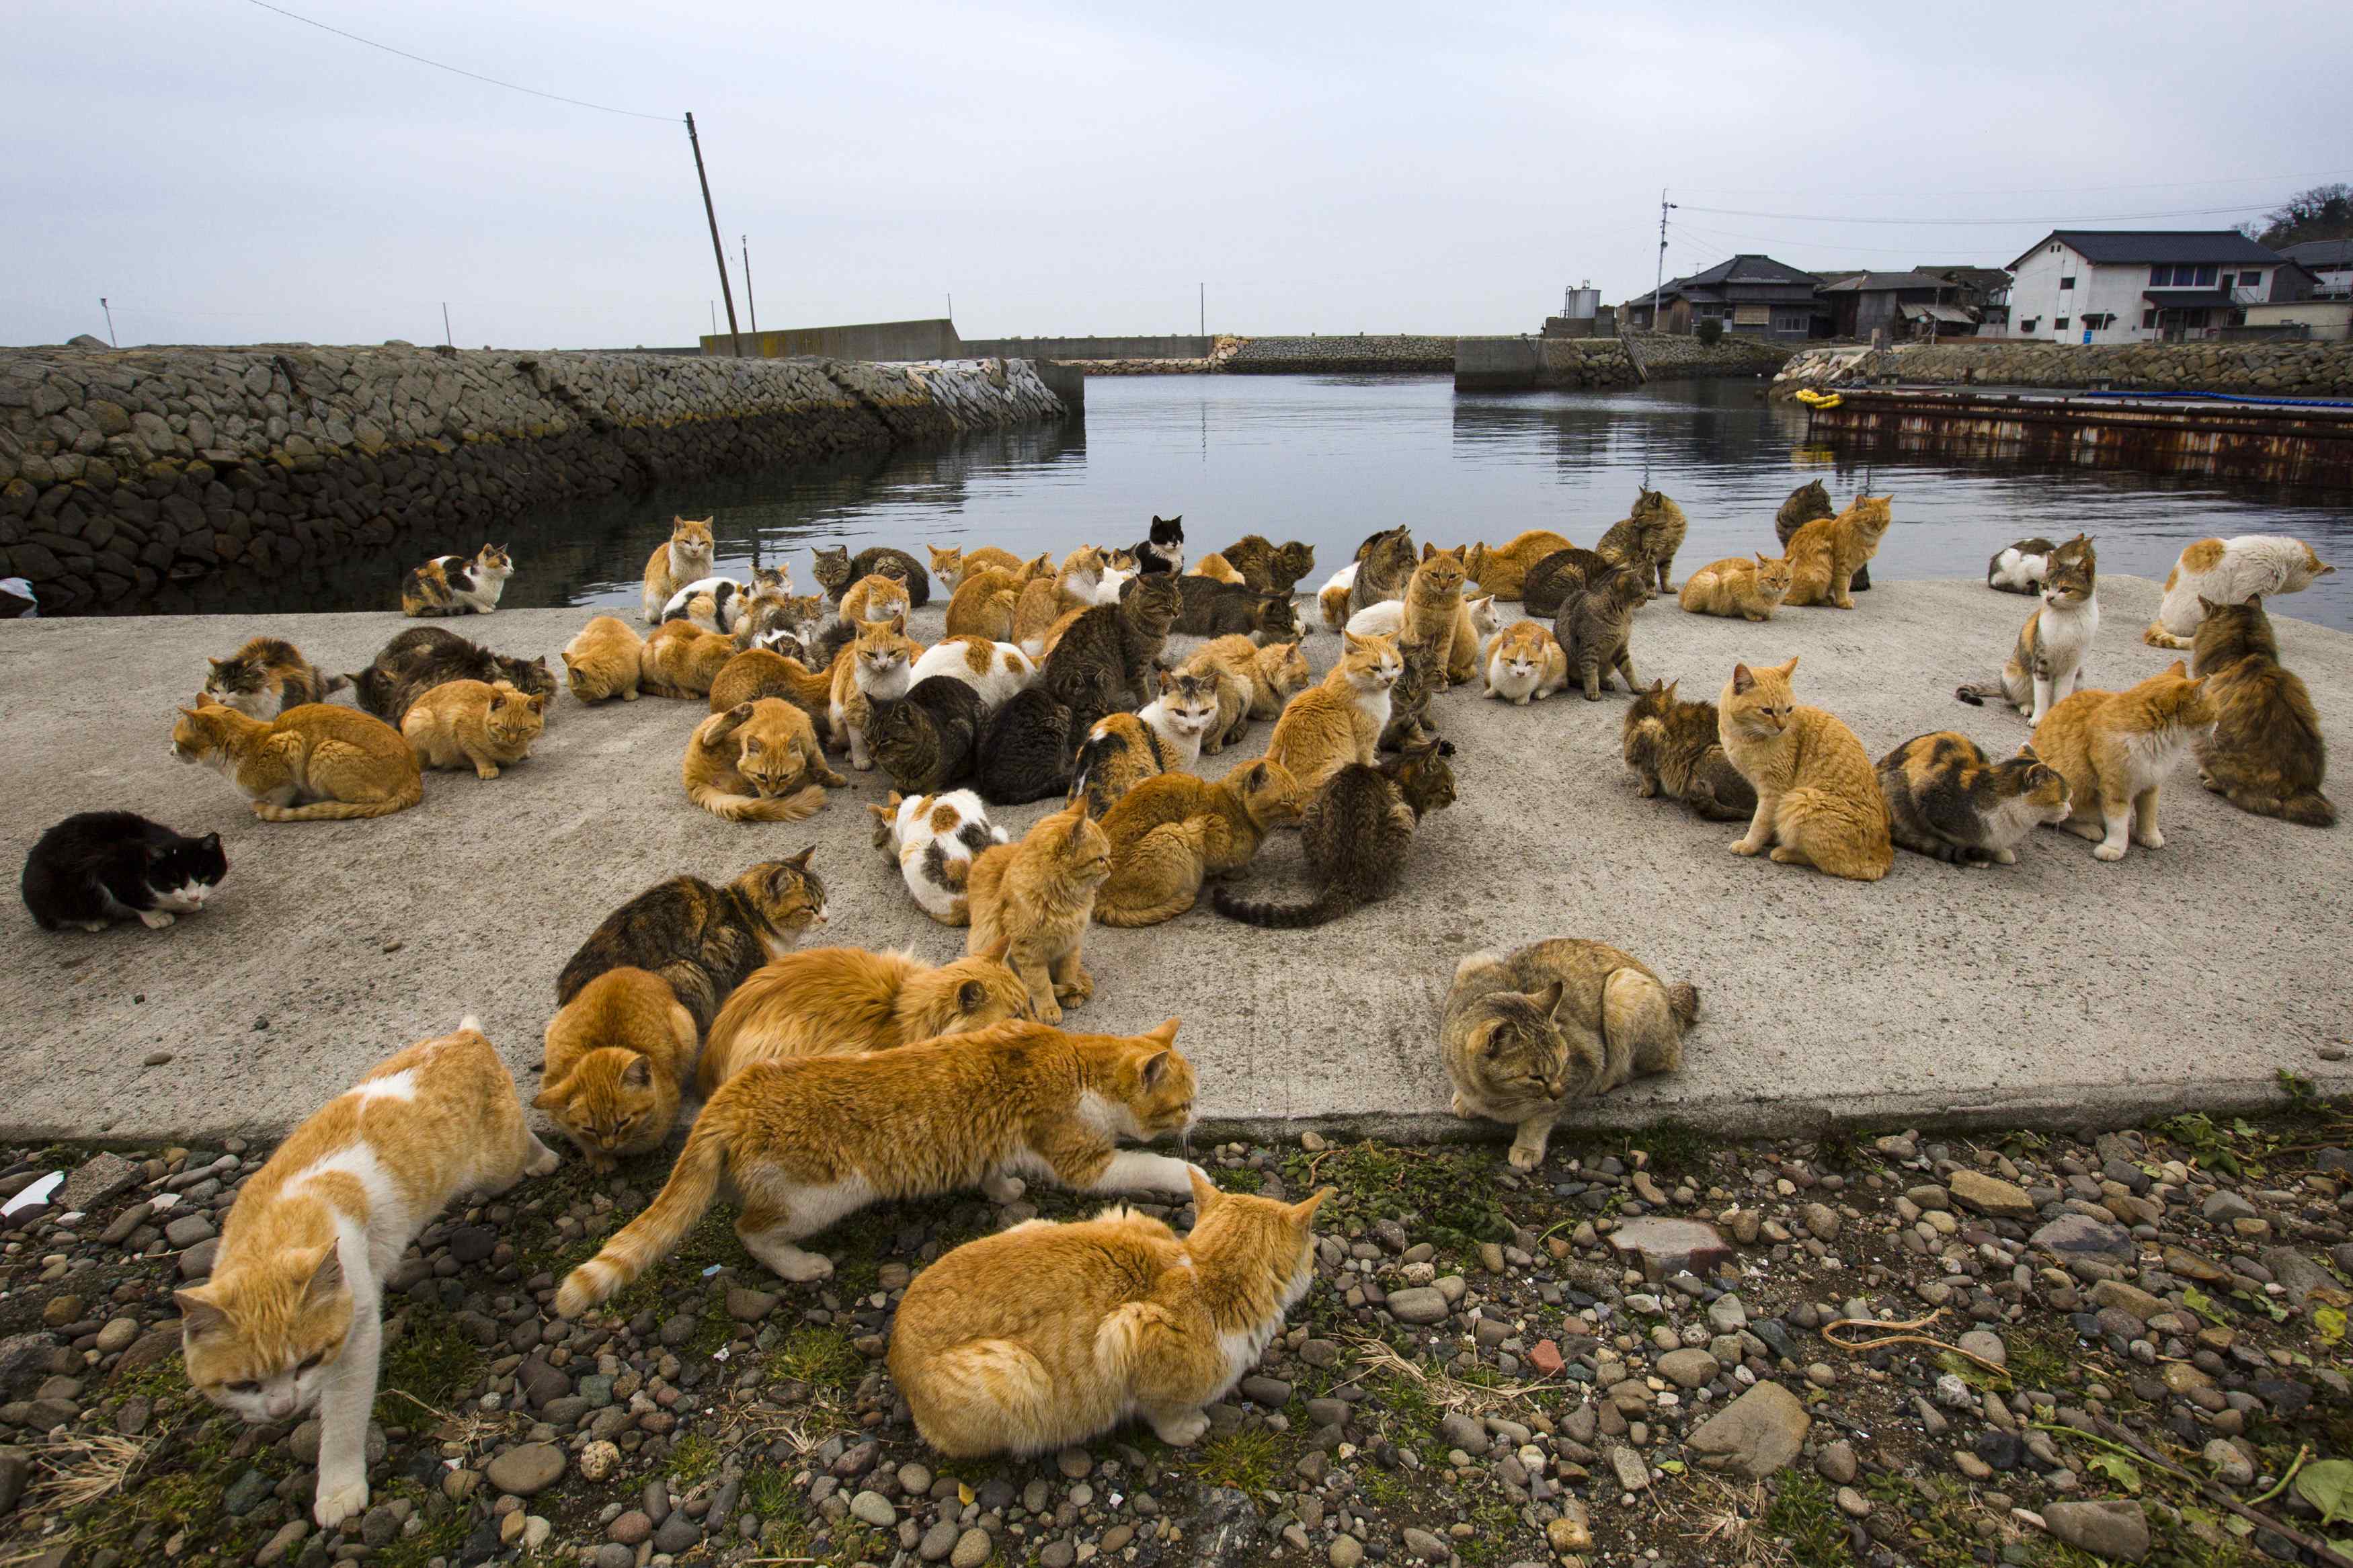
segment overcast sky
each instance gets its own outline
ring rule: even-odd
[[[644,0],[287,0],[287,8],[408,51],[539,89],[657,115],[696,112],[732,268],[748,232],[761,322],[769,327],[938,316],[948,303],[965,335],[1193,331],[1201,282],[1213,331],[1531,331],[1585,278],[1614,302],[1651,284],[1662,184],[1672,188],[1669,275],[1756,249],[1803,267],[2008,262],[2057,219],[2232,208],[2099,226],[2222,227],[2321,179],[2353,177],[2344,81],[2353,14],[2342,5],[1987,5],[1971,8],[1347,5],[647,5]],[[0,80],[1,342],[40,342],[105,330],[98,298],[111,300],[121,342],[439,341],[444,300],[459,345],[614,346],[688,342],[708,328],[715,272],[683,129],[507,91],[378,52],[239,0],[12,0]],[[1926,216],[2023,219],[1973,226],[1817,221]]]

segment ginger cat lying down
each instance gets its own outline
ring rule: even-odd
[[[196,708],[181,710],[173,732],[172,752],[183,763],[209,764],[228,777],[263,821],[343,820],[384,816],[413,806],[422,799],[421,770],[408,742],[392,725],[356,710],[326,704],[307,704],[288,710],[272,721],[259,721],[200,695]]]

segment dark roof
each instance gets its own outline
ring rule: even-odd
[[[1822,292],[1873,291],[1947,289],[1955,286],[1951,279],[1923,272],[1894,272],[1874,271],[1862,273],[1823,286]]]
[[[2235,230],[2191,231],[2127,231],[2053,230],[2011,262],[2010,270],[2053,240],[2064,243],[2094,264],[2278,262],[2282,257]]]
[[[2280,247],[2279,254],[2307,268],[2353,266],[2353,238],[2301,242]]]
[[[2166,289],[2146,290],[2142,298],[2149,303],[2163,308],[2188,309],[2230,309],[2236,303],[2229,291],[2221,289],[2191,290]]]
[[[1967,265],[1915,265],[1913,270],[1937,276],[1955,283],[1989,291],[2008,286],[2012,280],[2010,273],[2003,268]]]
[[[1954,304],[1898,304],[1898,312],[1911,320],[1935,320],[1940,322],[1962,325],[1975,324],[1978,319],[1975,312]]]
[[[1813,274],[1788,266],[1761,254],[1743,253],[1690,277],[1686,281],[1697,286],[1746,284],[1794,284],[1810,286],[1819,281]]]

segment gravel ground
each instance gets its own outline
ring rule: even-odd
[[[1096,1207],[1054,1193],[1001,1206],[973,1196],[873,1209],[819,1240],[839,1268],[823,1287],[786,1286],[746,1258],[716,1212],[667,1266],[582,1322],[550,1315],[555,1282],[651,1194],[668,1162],[659,1153],[599,1180],[578,1164],[432,1225],[389,1280],[385,1385],[370,1442],[372,1507],[335,1533],[309,1523],[316,1426],[249,1427],[195,1399],[184,1381],[170,1290],[207,1272],[220,1219],[266,1147],[9,1151],[0,1197],[56,1169],[70,1174],[51,1203],[9,1215],[0,1244],[0,1562],[43,1564],[583,1564],[849,1563],[1250,1564],[2017,1563],[2322,1562],[2296,1542],[2331,1533],[2288,1472],[2353,1450],[2346,1328],[2353,1121],[2287,1082],[2291,1109],[2258,1124],[2184,1118],[2088,1142],[2026,1133],[1970,1143],[1916,1133],[1725,1144],[1675,1127],[1556,1146],[1544,1169],[1521,1177],[1493,1149],[1296,1141],[1196,1151],[1228,1187],[1295,1195],[1329,1182],[1316,1286],[1195,1447],[1171,1450],[1138,1426],[1037,1461],[944,1462],[919,1441],[881,1364],[893,1306],[913,1274],[949,1247],[1035,1213],[1070,1218]],[[1851,1351],[1883,1327],[1931,1315],[1917,1342]],[[2264,1497],[2253,1524],[2221,1504]]]

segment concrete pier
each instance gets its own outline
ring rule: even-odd
[[[1451,1118],[1435,1026],[1451,970],[1464,953],[1563,934],[1608,939],[1700,989],[1703,1013],[1680,1076],[1641,1082],[1566,1122],[1682,1121],[1721,1130],[1782,1133],[1831,1122],[2084,1125],[2274,1102],[2281,1069],[2353,1091],[2343,1048],[2353,987],[2344,965],[2353,830],[2315,831],[2240,814],[2179,773],[2161,806],[2168,847],[2103,865],[2073,836],[2039,833],[2016,868],[1961,870],[1903,853],[1884,882],[1861,886],[1729,854],[1738,829],[1638,797],[1618,755],[1624,695],[1507,708],[1472,689],[1436,699],[1437,721],[1456,744],[1461,804],[1427,822],[1414,847],[1410,891],[1315,931],[1260,932],[1201,910],[1154,929],[1091,931],[1084,950],[1098,992],[1073,1026],[1136,1031],[1176,1014],[1211,1124],[1365,1129],[1406,1135],[1501,1135]],[[613,904],[681,870],[723,880],[754,859],[813,844],[831,897],[823,940],[953,957],[965,936],[923,918],[869,837],[882,775],[862,775],[803,825],[726,825],[685,800],[678,759],[703,706],[650,699],[588,710],[561,697],[535,756],[494,782],[434,772],[419,808],[369,823],[260,825],[219,775],[169,756],[168,729],[214,656],[262,631],[290,637],[325,669],[356,669],[404,623],[392,614],[0,623],[7,734],[0,837],[19,855],[47,825],[78,809],[132,808],[187,832],[222,831],[233,868],[215,906],[164,931],[42,933],[20,909],[0,924],[0,1136],[145,1139],[283,1131],[387,1052],[477,1013],[520,1077],[534,1066],[560,964]],[[1635,664],[1712,697],[1735,661],[1800,658],[1799,696],[1842,715],[1875,757],[1915,733],[1952,727],[2006,754],[2027,734],[2017,715],[1956,704],[1952,687],[1993,675],[2032,602],[1967,582],[1884,582],[1852,611],[1787,610],[1767,626],[1686,616],[1662,600],[1637,617]],[[2309,681],[2327,731],[2353,736],[2353,637],[2292,620],[2276,616],[2285,660]],[[2093,683],[2120,688],[2171,661],[2137,639],[2158,601],[2154,584],[2108,577]],[[503,652],[554,655],[590,612],[545,609],[449,623]],[[1295,838],[1282,836],[1246,877],[1255,892],[1303,894]],[[1203,770],[1214,774],[1264,748],[1264,725]],[[1318,632],[1309,651],[1326,668],[1337,640]],[[1044,807],[1000,813],[1018,829]],[[1901,572],[1900,536],[1880,563]]]

